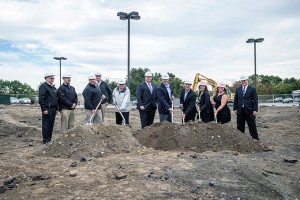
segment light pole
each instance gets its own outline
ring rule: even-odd
[[[61,60],[67,60],[67,58],[63,57],[54,57],[55,60],[59,60],[60,62],[59,61],[60,65],[60,86],[61,84]]]
[[[139,20],[140,18],[139,13],[134,11],[129,13],[122,12],[118,12],[117,15],[118,16],[120,17],[120,20],[128,20],[128,64],[127,62],[128,66],[128,76],[127,74],[128,78],[128,87],[130,90],[130,19]]]
[[[256,43],[260,43],[265,40],[263,39],[265,38],[261,38],[255,39],[251,38],[247,40],[246,43],[254,43],[254,71],[255,79],[255,83],[254,84],[256,89],[257,78],[256,73]]]

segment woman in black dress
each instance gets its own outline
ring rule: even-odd
[[[210,101],[210,96],[207,89],[207,85],[206,81],[201,81],[199,87],[199,96],[198,96],[196,101],[197,105],[197,111],[199,108],[200,112],[200,116],[202,121],[206,123],[212,121],[214,121],[213,109],[212,105]]]
[[[226,84],[224,83],[219,83],[215,94],[212,98],[211,100],[216,109],[216,114],[217,122],[222,124],[227,123],[230,121],[231,121],[231,113],[229,107],[227,106],[228,98],[227,94],[226,93]]]

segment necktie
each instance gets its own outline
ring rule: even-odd
[[[242,93],[243,91],[243,97],[245,94],[245,86],[243,86]]]
[[[151,93],[152,95],[153,89],[151,83],[148,83],[148,86]]]

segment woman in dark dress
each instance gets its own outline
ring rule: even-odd
[[[231,121],[231,113],[229,107],[227,106],[228,98],[227,94],[226,93],[226,84],[224,83],[219,83],[215,94],[212,98],[211,100],[216,109],[216,114],[217,122],[222,124],[227,123],[230,121]]]
[[[213,109],[212,105],[210,101],[210,96],[207,89],[207,82],[205,81],[201,81],[199,87],[199,96],[198,96],[196,101],[197,105],[197,111],[199,108],[200,112],[200,116],[202,121],[206,123],[212,121],[214,121]]]

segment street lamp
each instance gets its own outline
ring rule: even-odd
[[[128,13],[128,14],[124,12],[118,12],[117,15],[118,16],[120,17],[120,20],[128,20],[128,76],[127,74],[128,78],[128,87],[130,90],[130,19],[138,20],[142,17],[140,17],[138,12],[133,11],[133,12]]]
[[[59,60],[60,62],[60,86],[61,84],[61,60],[67,60],[67,58],[63,57],[54,57],[55,60]]]
[[[263,39],[265,38],[260,38],[256,39],[251,38],[247,40],[246,43],[254,43],[254,69],[255,73],[254,71],[255,77],[255,81],[254,85],[255,83],[255,89],[256,87],[257,80],[256,71],[256,43],[260,43],[265,40]]]

